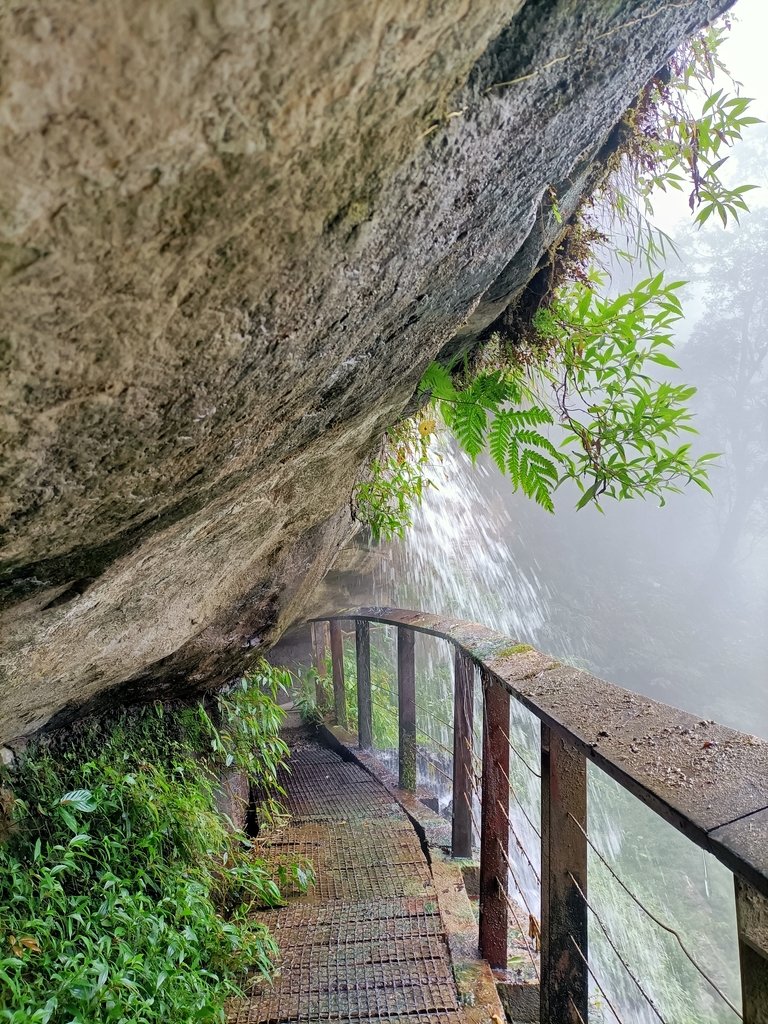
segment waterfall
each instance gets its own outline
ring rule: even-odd
[[[670,538],[662,559],[653,553],[663,514],[647,506],[612,509],[605,518],[591,510],[576,514],[566,509],[553,517],[515,494],[491,463],[481,459],[476,467],[446,439],[439,443],[432,470],[435,481],[404,540],[377,546],[369,576],[358,585],[371,603],[450,613],[481,622],[613,681],[708,715],[718,706],[717,688],[698,688],[697,680],[716,671],[708,644],[691,642],[695,624],[670,614],[675,608],[689,618],[702,611],[700,601],[681,604],[681,588],[688,587],[696,566],[689,541],[693,530],[699,545],[707,522],[693,525],[703,506],[671,509],[665,526]],[[715,983],[738,1005],[739,988],[732,876],[724,867],[692,844],[590,764],[589,781],[589,836],[611,867],[653,913],[676,929]],[[619,951],[618,958],[594,918],[590,919],[590,961],[618,1017],[593,985],[590,1021],[657,1024],[659,1019],[622,964],[623,959],[668,1024],[732,1024],[737,1018],[685,958],[673,936],[660,929],[627,895],[598,857],[590,852],[590,899]],[[510,855],[515,875],[509,891],[538,915],[538,781],[525,766],[538,763],[538,722],[523,708],[513,710],[510,734],[520,756],[513,756],[510,773],[516,799],[512,799]],[[451,745],[447,722],[439,716],[450,697],[450,659],[441,642],[420,636],[417,645],[418,677],[422,686],[418,727],[434,738],[437,752]],[[419,776],[437,792],[444,807],[451,795],[446,778],[422,763]]]

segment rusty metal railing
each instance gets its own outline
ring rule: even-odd
[[[473,830],[475,674],[478,669],[482,695],[483,736],[481,781],[479,949],[493,968],[508,966],[508,915],[515,910],[508,891],[510,872],[510,750],[521,756],[509,737],[510,699],[514,698],[541,721],[540,771],[526,765],[541,781],[541,925],[535,941],[540,951],[541,1023],[576,1024],[587,1021],[589,978],[597,983],[588,956],[588,915],[595,912],[588,898],[587,853],[592,844],[587,833],[587,760],[591,761],[688,838],[721,861],[734,874],[742,996],[741,1015],[702,970],[676,932],[660,921],[660,926],[675,935],[687,957],[746,1024],[768,1024],[768,743],[625,690],[559,662],[485,626],[462,620],[391,608],[358,608],[314,620],[313,631],[318,678],[318,702],[332,708],[338,725],[347,726],[341,622],[347,620],[355,624],[358,719],[358,742],[363,749],[373,744],[369,624],[396,626],[400,787],[415,790],[417,775],[416,682],[414,654],[414,632],[440,637],[454,647],[452,855],[463,858],[472,856]],[[333,697],[326,692],[324,623],[330,628]]]

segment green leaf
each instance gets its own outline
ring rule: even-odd
[[[70,807],[78,811],[85,813],[91,813],[98,809],[91,790],[80,789],[66,793],[60,798],[59,803],[62,807]]]
[[[510,413],[502,412],[497,413],[488,433],[488,448],[492,458],[502,473],[506,473],[507,465],[511,424],[510,419]]]
[[[595,481],[584,493],[576,504],[576,509],[582,509],[594,499],[596,498],[597,493],[599,486],[599,481]]]
[[[459,397],[452,411],[450,425],[454,434],[461,445],[474,461],[483,449],[487,424],[487,412],[483,407],[472,401],[465,401]]]
[[[659,352],[654,352],[649,357],[650,360],[660,365],[675,369],[679,369],[679,365],[666,354]]]

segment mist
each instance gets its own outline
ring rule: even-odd
[[[475,466],[448,437],[439,436],[433,455],[431,487],[404,540],[369,547],[364,539],[346,550],[320,601],[328,607],[361,604],[392,605],[453,614],[481,622],[617,684],[745,732],[768,738],[768,648],[765,641],[768,601],[768,190],[750,192],[751,212],[725,228],[712,220],[694,231],[684,195],[657,197],[658,226],[670,236],[667,271],[687,283],[674,355],[681,369],[663,372],[672,382],[696,385],[694,453],[720,452],[710,472],[711,494],[692,486],[660,507],[654,500],[605,503],[604,514],[590,506],[576,512],[577,490],[558,489],[554,516],[512,489],[490,458],[480,456]],[[590,772],[590,832],[637,892],[694,942],[701,960],[736,1003],[739,989],[731,874],[591,767]],[[731,1023],[733,1011],[702,989],[688,963],[629,904],[596,863],[590,862],[591,886],[629,961],[639,965],[657,1004],[673,1019]],[[736,77],[745,79],[744,94],[756,96],[755,115],[768,120],[768,79],[761,44],[767,13],[755,3],[743,0],[724,54]],[[597,933],[594,948],[600,976],[626,1019],[643,1022],[655,1019]],[[767,185],[768,127],[755,127],[732,156],[732,180]],[[538,734],[522,713],[517,740],[536,757]],[[629,271],[612,267],[614,289],[626,283]],[[537,900],[535,878],[522,883],[527,901]],[[538,797],[521,786],[534,816]],[[595,1020],[613,1022],[610,1011],[595,1009]],[[661,896],[653,879],[666,881]],[[440,779],[423,779],[440,791]]]

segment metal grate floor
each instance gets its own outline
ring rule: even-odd
[[[387,830],[382,830],[379,823],[356,822],[356,842],[350,846],[346,833],[340,835],[338,825],[321,822],[293,822],[291,828],[270,838],[264,846],[276,858],[289,859],[302,856],[311,859],[316,868],[367,868],[379,865],[424,865],[424,856],[416,834],[406,818],[402,823],[395,819],[387,822]]]
[[[280,946],[280,958],[271,984],[255,978],[246,987],[247,996],[229,1006],[229,1024],[310,1024],[329,1021],[369,1024],[386,1018],[391,1024],[464,1024],[429,866],[409,820],[380,784],[359,767],[318,746],[307,744],[294,751],[281,781],[287,793],[284,802],[293,815],[288,827],[264,841],[263,854],[277,864],[298,856],[311,859],[318,880],[306,896],[293,899],[287,907],[260,912],[255,916],[273,932]]]

